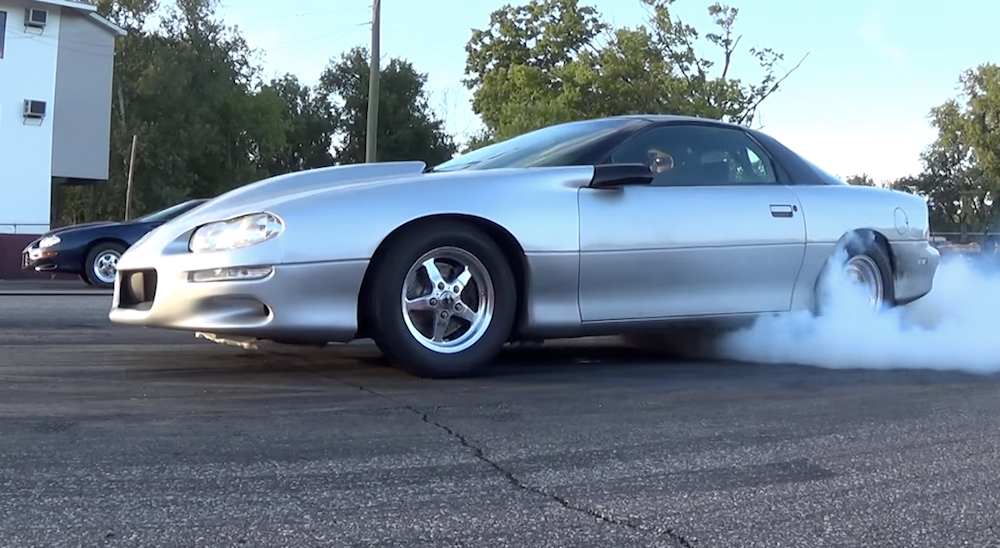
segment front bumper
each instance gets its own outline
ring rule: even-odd
[[[61,262],[62,257],[58,251],[50,248],[44,250],[38,247],[37,240],[22,250],[21,259],[21,266],[22,270],[32,269],[39,272],[53,272],[58,271],[62,272],[66,271],[66,265]]]
[[[272,273],[261,279],[195,282],[190,280],[190,272],[203,269],[204,257],[195,261],[199,265],[185,264],[181,257],[166,257],[154,267],[144,268],[134,263],[119,267],[109,319],[114,323],[267,339],[290,339],[329,342],[347,342],[353,339],[357,331],[358,296],[368,260],[319,262],[275,265]],[[221,264],[219,268],[230,268],[231,264]]]
[[[900,306],[917,300],[928,294],[932,289],[936,272],[940,263],[940,252],[927,241],[914,241],[910,242],[896,242],[891,245],[895,262],[895,302]]]

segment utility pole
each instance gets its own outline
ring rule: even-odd
[[[127,221],[131,220],[131,212],[133,189],[133,179],[135,159],[137,144],[137,134],[134,134],[132,140],[129,164],[128,167],[126,195],[125,214],[125,220]]]
[[[380,24],[380,0],[373,0],[371,51],[369,89],[366,137],[366,163],[376,162],[376,146],[379,90]]]

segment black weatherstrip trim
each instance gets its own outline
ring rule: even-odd
[[[7,15],[7,11],[0,11],[0,60],[4,57],[6,31]]]

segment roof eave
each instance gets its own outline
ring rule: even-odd
[[[101,16],[95,12],[91,12],[86,14],[90,19],[107,30],[118,36],[124,36],[129,33],[125,30],[111,21]]]
[[[81,12],[95,23],[116,36],[126,36],[128,32],[109,20],[98,14],[96,5],[74,0],[34,0],[40,3],[56,6]]]
[[[73,9],[92,13],[97,11],[96,5],[88,3],[71,0],[34,0],[40,3]]]

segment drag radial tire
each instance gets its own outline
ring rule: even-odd
[[[866,242],[867,238],[856,238],[848,241],[846,245],[846,262],[857,261],[869,267],[874,266],[878,273],[871,272],[872,277],[877,275],[881,283],[883,297],[878,309],[886,309],[895,307],[895,298],[894,277],[888,252],[883,245],[873,239]],[[816,282],[814,310],[815,315],[822,315],[829,299],[837,297],[824,292],[824,277],[827,273],[827,263]]]
[[[510,336],[516,314],[517,288],[511,268],[501,249],[489,236],[467,223],[449,220],[423,224],[395,238],[378,261],[366,303],[375,341],[387,359],[396,366],[416,376],[434,378],[451,378],[471,375],[494,359]]]

